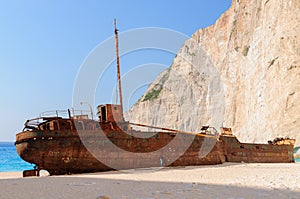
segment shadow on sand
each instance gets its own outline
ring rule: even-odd
[[[287,189],[267,189],[253,188],[238,186],[231,186],[194,183],[178,183],[168,182],[142,181],[142,182],[131,180],[118,180],[65,176],[56,176],[52,177],[48,177],[15,179],[0,180],[0,198],[31,198],[87,198],[95,199],[98,198],[209,198],[220,198],[242,199],[255,198],[293,198],[297,199],[300,198],[300,192],[291,191]]]

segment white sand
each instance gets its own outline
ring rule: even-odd
[[[211,166],[183,167],[157,169],[157,168],[107,172],[64,176],[46,176],[44,172],[41,177],[20,178],[21,172],[7,173],[0,173],[0,198],[98,198],[101,196],[107,196],[110,198],[241,198],[291,198],[300,199],[300,163],[290,164],[226,164]]]

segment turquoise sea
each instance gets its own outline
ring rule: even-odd
[[[18,155],[16,151],[15,146],[13,142],[0,142],[0,172],[20,171],[31,169],[33,169],[33,167],[34,165],[28,163],[22,160]]]
[[[31,169],[33,169],[34,165],[28,163],[22,160],[18,155],[16,151],[15,146],[13,142],[0,142],[0,172],[20,171]],[[297,162],[300,162],[300,158],[298,158],[294,160]]]

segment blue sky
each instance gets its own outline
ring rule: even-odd
[[[231,0],[195,0],[185,1],[163,0],[134,0],[100,1],[92,0],[82,1],[60,0],[29,0],[25,1],[19,0],[0,0],[0,90],[1,94],[0,101],[0,141],[14,141],[16,133],[22,130],[24,122],[28,119],[38,116],[43,111],[59,109],[66,109],[72,107],[72,96],[75,79],[81,65],[90,52],[100,43],[113,35],[113,19],[117,18],[120,32],[143,27],[158,27],[172,29],[190,36],[198,29],[212,25],[231,4]],[[121,66],[129,70],[131,65],[153,62],[170,65],[174,56],[164,52],[156,52],[146,51],[141,54],[135,53],[121,59]],[[99,103],[106,103],[104,98],[99,98]]]

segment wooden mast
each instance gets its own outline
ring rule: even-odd
[[[123,115],[123,108],[122,91],[121,81],[120,68],[120,61],[119,57],[118,40],[118,29],[116,27],[116,19],[114,19],[114,28],[115,36],[116,52],[116,60],[117,66],[118,82],[119,90],[120,104],[122,113]]]

